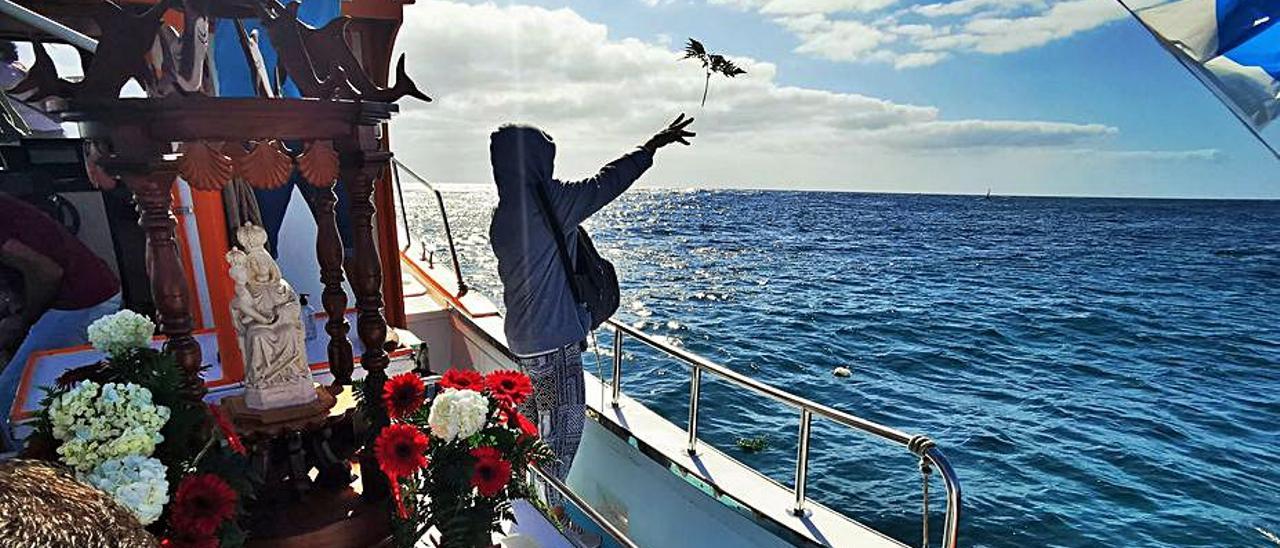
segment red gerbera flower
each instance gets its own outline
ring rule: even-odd
[[[375,454],[382,470],[389,480],[393,498],[396,504],[397,512],[401,519],[407,519],[408,515],[400,492],[399,479],[427,466],[428,460],[425,455],[429,440],[425,434],[416,427],[408,424],[394,424],[384,428],[375,442]]]
[[[235,452],[241,455],[247,455],[246,449],[234,428],[221,411],[220,407],[214,404],[208,404],[208,409],[215,420],[217,426],[227,441],[230,449]]]
[[[499,493],[507,485],[511,478],[512,471],[510,462],[501,458],[501,454],[497,449],[490,447],[479,447],[471,450],[471,455],[477,458],[471,478],[471,485],[477,488],[481,496],[492,497]]]
[[[505,370],[500,370],[489,374],[485,378],[485,386],[491,395],[496,399],[518,405],[524,402],[533,392],[533,386],[528,376],[517,371]]]
[[[392,480],[410,475],[426,466],[428,462],[425,454],[429,441],[428,437],[418,428],[409,424],[393,424],[382,429],[375,443],[375,453],[383,472]]]
[[[422,379],[417,375],[411,372],[407,372],[391,378],[384,385],[383,398],[388,414],[392,418],[401,418],[409,416],[420,408],[425,400],[426,389]]]
[[[237,503],[237,494],[223,479],[213,474],[199,474],[184,478],[179,485],[171,509],[170,522],[174,529],[181,533],[181,538],[194,538],[211,535],[227,520],[234,516]]]
[[[482,376],[479,372],[472,370],[463,370],[452,368],[444,373],[439,383],[442,388],[453,388],[461,390],[469,390],[480,391],[483,387],[484,381]]]

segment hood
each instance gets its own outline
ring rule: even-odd
[[[556,148],[553,139],[547,134],[538,128],[526,125],[504,125],[491,135],[490,151],[494,180],[498,190],[500,200],[512,200],[523,201],[523,197],[529,193],[533,184],[545,184],[552,179]]]

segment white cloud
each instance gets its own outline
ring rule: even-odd
[[[894,40],[894,35],[860,22],[852,20],[844,20],[834,21],[817,14],[780,19],[781,24],[802,38],[802,43],[795,51],[831,60],[859,60],[878,50],[881,45]]]
[[[560,145],[557,173],[567,177],[583,174],[639,143],[681,111],[697,117],[695,146],[663,152],[657,168],[645,178],[651,184],[775,185],[785,181],[803,181],[810,186],[869,188],[869,182],[900,184],[976,179],[984,171],[989,179],[1034,177],[1011,159],[1036,156],[1038,170],[1046,163],[1086,164],[1073,151],[1104,143],[1119,130],[1100,124],[1020,120],[949,120],[936,107],[901,103],[864,95],[782,85],[773,64],[752,58],[733,58],[749,73],[736,79],[713,79],[706,109],[697,107],[704,87],[701,67],[683,60],[670,43],[611,37],[606,26],[588,21],[572,10],[423,0],[408,8],[398,47],[408,53],[410,74],[438,101],[426,104],[406,100],[393,126],[393,148],[399,156],[437,180],[479,183],[489,181],[488,134],[501,123],[516,121],[536,123],[549,131]],[[935,63],[946,51],[925,51],[900,57],[900,63]],[[791,24],[826,28],[826,20],[797,18]],[[832,51],[867,49],[856,43],[830,43]]]
[[[935,121],[904,127],[895,127],[879,133],[876,137],[880,143],[913,148],[940,149],[1047,147],[1075,145],[1118,134],[1117,128],[1098,124],[1080,124],[1028,121],[962,120],[958,121]]]
[[[1003,54],[1040,46],[1087,31],[1126,17],[1124,10],[1113,0],[954,0],[902,7],[894,0],[707,0],[711,3],[758,11],[792,32],[799,41],[796,52],[834,61],[887,62],[901,69],[932,65],[963,53]],[[1145,5],[1159,0],[1136,0],[1137,5]]]
[[[852,12],[871,12],[895,5],[900,0],[708,0],[713,4],[727,5],[742,9],[758,10],[763,13],[784,15],[795,14],[829,13]]]
[[[951,2],[917,5],[911,8],[912,12],[929,17],[946,17],[967,15],[978,11],[991,12],[1008,12],[1024,7],[1042,7],[1046,4],[1045,0],[956,0]]]

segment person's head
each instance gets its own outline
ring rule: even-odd
[[[531,183],[549,180],[552,178],[556,149],[554,141],[548,134],[536,127],[528,125],[506,124],[491,134],[490,152],[494,178],[500,194],[522,189]]]
[[[16,46],[12,41],[6,40],[0,40],[0,62],[7,64],[12,64],[18,62],[19,58],[18,52]]]

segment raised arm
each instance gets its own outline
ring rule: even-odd
[[[549,196],[565,226],[573,226],[583,221],[625,192],[640,176],[652,166],[655,151],[676,141],[689,146],[688,138],[696,135],[686,129],[694,120],[681,114],[674,122],[651,138],[637,149],[607,164],[595,175],[582,181],[554,184],[550,185]]]

